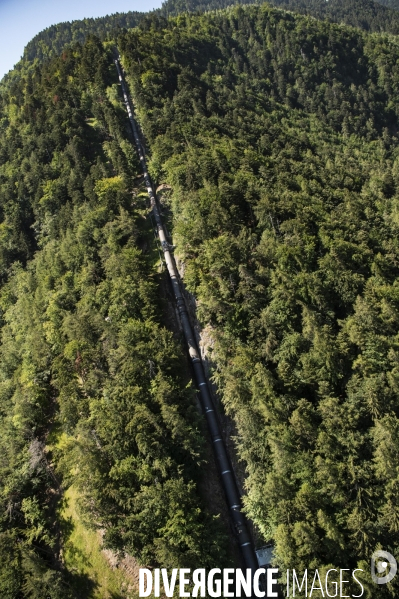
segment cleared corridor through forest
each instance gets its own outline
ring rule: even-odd
[[[241,510],[241,500],[234,474],[222,436],[220,425],[212,398],[209,391],[202,362],[199,353],[180,284],[180,279],[172,252],[165,231],[158,207],[150,177],[148,173],[142,145],[138,134],[138,130],[119,60],[115,59],[115,63],[121,85],[125,103],[141,165],[147,190],[149,196],[158,234],[164,254],[165,260],[170,277],[180,319],[194,372],[196,385],[199,392],[202,408],[205,415],[223,488],[225,494],[230,516],[243,558],[245,568],[250,568],[253,572],[259,567],[253,543],[249,531],[246,519]]]

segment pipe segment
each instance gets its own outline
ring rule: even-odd
[[[259,567],[257,558],[245,517],[241,510],[241,500],[236,481],[222,436],[219,421],[216,415],[214,404],[208,388],[204,370],[180,285],[178,271],[165,232],[153,189],[150,177],[148,173],[144,154],[137,127],[133,114],[126,86],[118,59],[114,61],[117,69],[127,111],[144,176],[144,180],[150,200],[158,234],[164,254],[165,260],[170,277],[180,319],[187,345],[203,410],[207,423],[212,442],[213,448],[228,506],[231,519],[239,544],[245,566],[254,572]]]

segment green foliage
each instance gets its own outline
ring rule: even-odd
[[[17,548],[15,541],[10,534],[2,533],[0,536],[0,557],[2,565],[0,572],[0,586],[1,596],[5,599],[13,599],[17,596],[22,584],[21,565],[21,556]]]
[[[143,131],[151,149],[149,164],[154,178],[170,184],[173,237],[185,266],[185,285],[197,296],[199,320],[212,328],[215,375],[226,411],[234,418],[238,433],[237,450],[247,469],[246,510],[266,539],[273,539],[280,568],[365,567],[374,548],[398,552],[398,298],[398,164],[399,52],[395,36],[374,33],[397,30],[396,13],[371,3],[315,2],[279,6],[375,32],[371,34],[263,6],[237,7],[222,12],[165,18],[167,14],[206,6],[168,2],[159,12],[124,23],[140,27],[117,34]],[[197,489],[203,458],[199,421],[179,344],[162,323],[158,273],[146,251],[150,226],[144,220],[136,178],[139,166],[129,138],[112,59],[111,40],[104,45],[88,30],[106,37],[125,15],[96,22],[66,24],[47,31],[29,46],[25,60],[2,83],[0,101],[0,273],[1,280],[0,417],[0,556],[8,555],[0,574],[0,590],[3,597],[75,597],[75,589],[91,589],[87,576],[61,568],[61,550],[68,535],[55,522],[63,487],[73,484],[80,498],[80,514],[87,526],[104,528],[106,547],[129,552],[146,565],[209,567],[226,563],[226,542],[218,521],[205,510]],[[46,439],[61,426],[63,442],[48,448]],[[382,597],[395,596],[397,581],[381,589]]]
[[[1,597],[58,597],[90,596],[92,582],[83,574],[62,568],[62,548],[66,538],[55,516],[64,489],[73,482],[81,498],[81,511],[89,526],[106,528],[105,545],[119,551],[128,551],[141,563],[171,567],[212,565],[215,558],[226,561],[226,543],[217,518],[208,514],[198,493],[202,452],[202,439],[192,389],[183,376],[185,366],[179,344],[161,322],[162,308],[158,298],[160,279],[155,266],[143,251],[151,228],[133,188],[139,164],[127,134],[125,110],[117,94],[116,73],[111,54],[96,37],[89,37],[84,46],[75,45],[59,58],[27,70],[1,94],[0,114],[3,130],[0,142],[1,279],[0,420],[0,551],[11,556],[1,574]],[[49,433],[61,426],[68,440],[49,449],[46,444]]]
[[[397,35],[399,32],[399,15],[397,11],[399,7],[397,0],[379,0],[376,2],[368,0],[330,0],[327,2],[323,0],[273,0],[269,3],[273,6],[299,13],[312,16],[318,19],[322,19],[341,24],[341,23],[365,30],[369,32],[388,32]]]
[[[160,8],[147,13],[132,11],[125,13],[117,13],[94,19],[90,18],[68,22],[64,22],[48,27],[36,35],[25,47],[23,58],[5,78],[6,83],[19,77],[20,72],[34,64],[56,58],[78,43],[83,44],[90,35],[94,35],[111,46],[121,31],[139,26],[150,30],[152,21],[158,22],[166,17],[174,16],[188,12],[195,13],[223,9],[236,3],[232,0],[165,0]],[[332,22],[342,23],[372,32],[388,32],[394,34],[399,34],[399,20],[397,0],[336,0],[270,0],[268,4],[298,13],[314,16],[318,19],[325,19]],[[240,4],[260,4],[261,0],[242,0]]]
[[[143,129],[151,149],[151,173],[174,188],[171,200],[174,242],[184,265],[186,286],[197,297],[200,322],[212,327],[214,373],[226,411],[233,417],[238,430],[237,450],[247,467],[246,510],[266,539],[275,541],[276,561],[281,568],[364,567],[374,549],[382,547],[398,556],[398,489],[397,436],[399,409],[397,380],[398,278],[398,55],[397,40],[264,7],[250,6],[207,15],[189,15],[123,34],[119,40]],[[397,581],[379,590],[383,597],[395,596]]]
[[[23,62],[28,63],[37,60],[41,61],[56,58],[69,47],[79,43],[83,45],[89,35],[96,35],[100,40],[105,40],[109,34],[116,33],[122,28],[131,28],[136,26],[144,14],[136,11],[130,11],[126,13],[117,13],[98,18],[87,18],[83,20],[78,20],[70,22],[64,22],[48,27],[36,35],[26,46],[24,51]]]

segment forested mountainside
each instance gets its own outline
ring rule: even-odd
[[[222,9],[234,3],[233,0],[166,0],[161,8],[148,13],[133,12],[116,14],[96,19],[87,19],[61,23],[47,28],[34,37],[27,45],[24,52],[23,60],[25,64],[36,59],[41,61],[59,56],[65,47],[78,42],[83,44],[88,35],[94,34],[103,40],[117,36],[120,28],[133,28],[145,17],[152,14],[161,17],[175,16],[183,12],[192,12]],[[313,16],[319,19],[326,19],[338,23],[342,23],[374,32],[382,31],[399,34],[399,13],[395,10],[399,8],[396,2],[374,2],[370,0],[306,0],[270,0],[269,4],[289,10]],[[253,0],[242,0],[240,4],[253,4]]]
[[[117,13],[103,17],[97,18],[90,18],[68,22],[63,22],[50,26],[39,33],[29,42],[25,48],[23,58],[25,62],[32,61],[36,58],[40,60],[54,58],[60,55],[65,47],[74,44],[79,43],[83,44],[88,36],[93,34],[102,40],[104,40],[119,28],[132,28],[136,26],[145,13],[141,13],[136,11],[132,11],[127,13]]]
[[[84,517],[90,525],[105,529],[104,544],[116,551],[123,548],[144,564],[197,567],[226,563],[226,539],[217,520],[205,511],[197,487],[204,458],[199,418],[179,345],[161,322],[160,278],[150,245],[152,235],[144,202],[137,187],[138,160],[126,132],[126,115],[118,96],[117,77],[111,54],[93,37],[84,44],[65,51],[62,56],[24,75],[0,99],[1,306],[0,395],[0,590],[1,599],[30,598],[111,597],[95,593],[96,581],[68,568],[64,556],[77,551],[68,540],[72,524],[65,516],[64,492],[71,484],[77,490]],[[118,591],[112,597],[131,597]]]
[[[363,568],[364,597],[375,597],[375,585],[368,580],[370,553],[380,547],[399,557],[398,253],[399,205],[399,48],[396,36],[373,33],[256,5],[166,19],[154,13],[114,40],[120,49],[147,147],[153,181],[172,187],[163,197],[187,289],[198,299],[198,318],[212,344],[213,375],[225,410],[237,428],[237,453],[247,468],[245,508],[265,541],[275,543],[275,564],[284,569]],[[100,597],[96,579],[75,566],[80,551],[72,544],[69,499],[74,491],[85,526],[103,530],[105,547],[129,552],[141,564],[171,567],[221,567],[229,561],[226,531],[205,506],[200,487],[205,455],[201,426],[180,345],[166,325],[164,293],[135,154],[129,135],[112,56],[113,42],[91,37],[47,61],[19,65],[18,77],[9,76],[0,91],[0,368],[0,595],[6,599]],[[382,599],[398,595],[398,577],[377,589]],[[134,593],[120,587],[110,597],[128,598]]]
[[[372,32],[387,32],[395,34],[399,34],[399,12],[393,9],[399,7],[391,6],[382,6],[382,3],[369,0],[271,0],[268,4],[298,13],[309,15],[319,19],[327,20],[335,23],[344,24],[363,29]]]
[[[399,4],[397,0],[379,0],[379,3],[382,5],[395,10],[399,10]]]
[[[362,568],[368,573],[370,555],[378,546],[399,556],[399,461],[398,334],[399,312],[398,182],[399,49],[396,38],[366,33],[261,6],[249,6],[201,16],[182,15],[167,22],[154,19],[152,29],[127,32],[118,42],[151,154],[150,168],[154,179],[172,185],[173,240],[184,266],[184,283],[198,300],[198,318],[213,341],[214,376],[225,408],[238,427],[238,453],[247,466],[246,510],[266,538],[275,540],[275,562],[282,568]],[[380,597],[391,597],[398,593],[398,580],[377,590]],[[373,597],[375,587],[369,586],[366,596]]]

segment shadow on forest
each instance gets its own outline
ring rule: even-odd
[[[68,571],[67,571],[65,575],[66,580],[68,584],[75,592],[77,599],[94,599],[94,593],[98,588],[99,585],[86,574]],[[122,599],[122,597],[118,595],[112,596],[112,599]]]
[[[63,549],[68,552],[68,556],[71,561],[87,568],[93,567],[91,563],[84,551],[71,542],[71,537],[76,527],[74,522],[72,516],[65,516],[61,515],[62,511],[60,511],[59,518],[59,523],[62,541]],[[87,574],[79,571],[74,568],[69,569],[67,568],[65,572],[66,583],[74,590],[77,598],[82,599],[90,599],[94,598],[94,593],[99,587],[98,583]],[[61,510],[67,509],[70,503],[70,499],[64,496],[61,501]],[[123,599],[119,595],[115,595],[112,599]]]
[[[65,575],[65,579],[67,584],[74,592],[77,599],[93,599],[98,596],[98,591],[100,587],[99,583],[88,574],[80,570],[85,569],[92,570],[94,566],[90,560],[84,548],[79,547],[71,538],[76,528],[76,524],[72,516],[65,514],[65,511],[70,507],[71,499],[64,496],[60,502],[59,523],[63,549],[68,555],[68,561],[75,565],[66,568]],[[107,599],[125,599],[124,595],[114,591],[108,590],[106,596]]]

